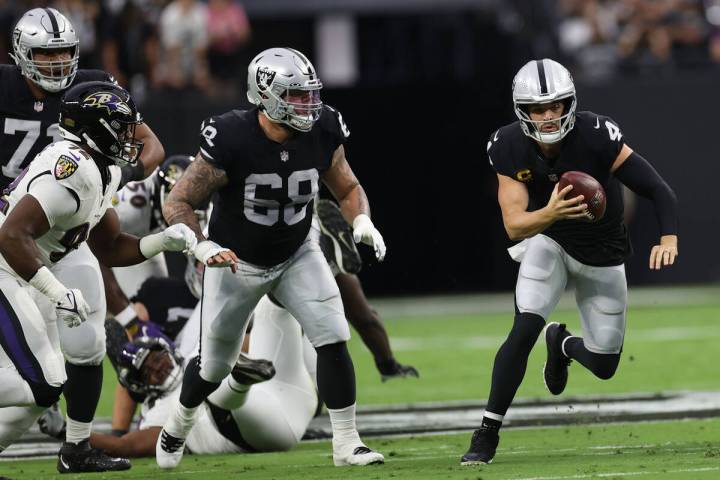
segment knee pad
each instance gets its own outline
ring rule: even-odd
[[[44,383],[28,382],[32,391],[36,405],[48,408],[58,401],[62,393],[62,386],[54,386]]]

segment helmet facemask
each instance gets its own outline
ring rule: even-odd
[[[69,47],[71,55],[69,59],[61,60],[34,60],[33,49],[28,49],[28,56],[22,60],[25,66],[21,65],[22,73],[44,90],[48,92],[58,92],[67,88],[72,82],[77,72],[79,59],[78,50],[77,46]],[[68,47],[61,47],[60,49],[67,49]]]
[[[297,130],[304,132],[310,131],[315,123],[319,118],[322,111],[323,104],[320,98],[320,88],[304,89],[292,88],[284,87],[279,85],[265,91],[264,94],[270,96],[274,101],[275,107],[271,111],[265,107],[264,111],[267,117],[272,121],[279,123],[283,123]]]
[[[524,134],[541,143],[548,144],[553,144],[558,142],[566,136],[574,126],[576,115],[576,97],[574,93],[564,98],[557,98],[547,102],[515,102],[514,109],[517,116],[520,120],[521,127]],[[529,106],[535,104],[553,103],[561,100],[564,107],[563,113],[559,118],[552,120],[532,120],[529,114]],[[543,132],[541,128],[546,123],[555,123],[559,126],[556,130],[549,132]]]

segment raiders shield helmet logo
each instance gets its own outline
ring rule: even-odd
[[[276,72],[266,67],[262,67],[257,70],[256,77],[256,83],[260,91],[264,91],[271,86],[275,76]]]
[[[70,157],[65,155],[61,155],[57,161],[54,170],[54,175],[56,179],[61,180],[66,178],[70,176],[77,170],[78,166],[76,161]]]

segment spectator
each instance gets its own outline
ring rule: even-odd
[[[207,90],[209,86],[209,75],[207,63],[207,6],[196,0],[173,0],[164,9],[160,18],[160,40],[161,60],[159,76],[159,82],[172,88],[181,89],[195,86],[201,90]]]
[[[233,0],[208,0],[208,18],[207,29],[209,40],[208,56],[210,72],[215,81],[216,86],[213,90],[227,95],[231,95],[237,92],[238,78],[243,76],[238,73],[246,69],[240,64],[242,48],[246,45],[249,40],[251,32],[249,21],[243,7],[237,2]]]
[[[141,103],[148,83],[153,84],[159,44],[155,26],[147,19],[146,12],[139,4],[139,0],[126,0],[120,9],[104,29],[102,43],[102,57],[104,69],[115,77],[120,84],[129,88],[137,103]]]

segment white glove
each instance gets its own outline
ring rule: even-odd
[[[47,267],[42,266],[28,282],[32,286],[48,297],[52,301],[55,306],[57,317],[65,322],[68,327],[75,327],[87,320],[91,309],[85,300],[80,290],[76,289],[69,289],[58,280]]]
[[[360,213],[353,221],[353,237],[356,244],[361,242],[373,247],[375,252],[376,257],[380,262],[384,259],[386,252],[386,246],[382,236],[378,230],[375,227],[369,216]]]
[[[146,236],[140,239],[140,251],[146,258],[150,258],[164,251],[182,251],[192,255],[197,244],[197,239],[194,232],[185,224],[180,223],[167,227],[163,232]]]
[[[211,267],[225,267],[228,265],[220,263],[211,265],[207,264],[208,260],[218,254],[224,251],[230,251],[229,249],[221,247],[221,246],[214,242],[209,240],[205,240],[197,244],[194,250],[194,254],[196,259],[205,265]]]
[[[70,328],[76,327],[87,320],[90,313],[90,307],[85,300],[80,290],[76,289],[67,289],[64,295],[56,302],[55,306],[57,317],[63,321]]]

